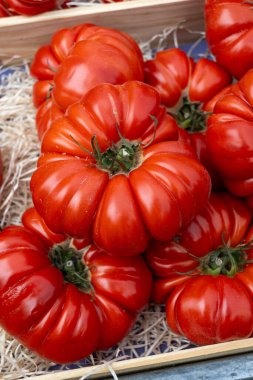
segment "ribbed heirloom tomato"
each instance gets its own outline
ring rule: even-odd
[[[192,58],[188,57],[186,53],[178,48],[174,48],[157,53],[156,57],[152,60],[145,62],[145,81],[156,88],[161,94],[162,103],[167,107],[168,112],[174,115],[182,131],[181,138],[184,139],[193,146],[201,162],[208,170],[211,175],[213,186],[219,188],[221,184],[218,174],[213,165],[206,148],[206,138],[205,133],[207,126],[206,124],[208,115],[213,109],[213,103],[208,102],[218,93],[231,83],[231,77],[217,63],[205,58],[201,58],[195,63]],[[189,132],[184,134],[183,130]]]
[[[156,276],[155,285],[153,289],[153,299],[157,302],[166,302],[167,319],[169,326],[175,333],[185,336],[193,342],[199,344],[209,344],[250,337],[253,332],[253,265],[251,261],[253,257],[253,227],[249,230],[252,214],[243,201],[226,193],[213,193],[206,208],[184,229],[179,233],[173,241],[163,244],[152,242],[147,250],[147,259]]]
[[[38,168],[31,179],[31,189],[35,207],[52,230],[58,233],[65,233],[73,237],[82,238],[93,235],[95,243],[101,248],[113,254],[133,255],[141,253],[146,247],[151,236],[159,240],[167,240],[174,236],[182,226],[189,222],[205,205],[209,196],[210,188],[210,179],[206,170],[196,159],[192,150],[188,145],[175,141],[178,137],[178,128],[173,118],[166,114],[165,109],[161,106],[158,91],[141,82],[128,82],[120,87],[107,84],[97,86],[86,95],[81,102],[69,107],[64,117],[55,121],[50,129],[44,137],[42,145],[42,155],[38,163]]]
[[[151,289],[151,275],[142,257],[126,258],[120,258],[109,256],[93,245],[79,251],[70,245],[68,241],[61,242],[65,237],[51,233],[34,209],[30,209],[23,215],[23,222],[26,227],[9,226],[0,233],[0,323],[3,328],[26,346],[40,355],[57,363],[64,363],[78,360],[90,354],[95,350],[108,348],[115,344],[125,336],[134,322],[137,313],[148,301]]]
[[[213,163],[222,177],[225,184],[229,191],[238,196],[253,196],[253,94],[252,90],[253,86],[253,70],[250,70],[242,79],[216,96],[213,114],[208,118],[207,141],[207,147]]]
[[[253,46],[252,42],[253,38],[253,18],[252,1],[237,0],[206,0],[205,14],[206,18],[206,37],[209,43],[212,52],[216,57],[217,61],[233,75],[237,78],[241,78],[249,69],[253,68]]]
[[[40,107],[37,114],[36,119],[39,137],[41,138],[50,125],[52,121],[59,117],[66,108],[70,105],[81,99],[89,90],[98,84],[103,83],[122,84],[127,81],[134,80],[143,80],[143,60],[141,52],[135,41],[128,35],[120,31],[104,27],[101,27],[89,24],[84,24],[72,28],[60,30],[53,35],[50,45],[42,46],[36,54],[31,66],[31,74],[39,81],[34,85],[33,94],[34,103],[36,107]]]

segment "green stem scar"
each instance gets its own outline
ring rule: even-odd
[[[244,244],[240,244],[235,247],[231,247],[222,239],[223,244],[215,250],[210,252],[204,257],[198,257],[188,252],[186,254],[188,255],[199,263],[198,267],[190,271],[183,273],[177,273],[183,275],[199,275],[199,274],[216,276],[219,275],[225,275],[229,277],[233,277],[237,273],[243,270],[245,265],[253,263],[253,260],[248,260],[247,253],[248,250],[253,249],[253,240],[249,241],[250,242]]]
[[[62,272],[65,281],[74,285],[86,293],[94,293],[93,287],[91,283],[89,267],[85,265],[82,259],[82,252],[75,249],[71,247],[62,245],[59,245],[52,248],[49,253],[49,257],[53,265]]]
[[[186,97],[183,98],[183,103],[177,114],[177,121],[179,125],[181,128],[193,133],[194,132],[198,132],[205,131],[206,129],[206,124],[207,118],[209,114],[201,109],[202,102],[192,102]]]
[[[142,143],[138,141],[131,141],[121,135],[118,123],[116,123],[116,128],[119,139],[116,143],[112,142],[110,147],[103,152],[102,153],[96,134],[91,139],[91,150],[84,148],[71,134],[70,137],[80,149],[81,149],[87,154],[91,156],[96,162],[97,167],[102,170],[107,171],[110,175],[114,175],[120,173],[128,173],[139,165],[141,161],[142,150],[146,148],[154,142],[156,136],[156,132],[159,121],[152,115],[148,115],[152,120],[154,127],[154,131],[153,135],[151,139],[146,145],[142,147]]]

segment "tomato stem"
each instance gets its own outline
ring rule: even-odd
[[[147,144],[143,146],[144,149],[148,147],[154,142],[156,135],[156,130],[159,123],[157,119],[154,115],[149,114],[149,116],[153,121],[154,127],[154,131],[153,135],[151,139]]]
[[[202,102],[191,102],[187,97],[183,97],[183,104],[179,110],[177,114],[177,121],[179,125],[181,128],[186,130],[191,133],[205,131],[206,129],[206,124],[207,118],[209,114],[201,109]]]
[[[71,135],[69,135],[76,145],[95,160],[99,169],[106,171],[111,175],[114,175],[120,173],[128,173],[139,165],[141,157],[142,149],[141,143],[137,141],[131,141],[124,137],[121,133],[118,122],[116,120],[116,130],[120,140],[116,143],[112,142],[111,146],[102,152],[96,135],[92,135],[91,142],[92,151],[85,148]],[[154,131],[153,135],[151,139],[147,144],[143,146],[144,150],[146,148],[154,142],[156,135],[156,130],[159,122],[155,116],[149,115],[152,121],[154,127]]]
[[[91,140],[92,152],[83,147],[71,134],[70,137],[76,144],[81,149],[96,160],[98,168],[102,170],[106,171],[113,175],[120,173],[128,173],[137,166],[140,160],[141,152],[141,147],[139,142],[131,142],[123,137],[116,143],[112,143],[111,147],[110,147],[102,153],[96,136],[94,135]]]
[[[59,245],[55,246],[51,249],[49,253],[49,257],[53,265],[62,272],[65,281],[69,283],[73,284],[83,291],[87,293],[93,294],[94,290],[90,280],[90,268],[85,265],[82,258],[83,255],[82,252],[75,249],[66,245]]]
[[[240,272],[247,263],[251,263],[247,259],[247,253],[246,251],[253,248],[253,240],[245,244],[240,244],[235,247],[231,247],[226,244],[222,237],[223,242],[222,246],[211,252],[202,259],[201,266],[201,271],[203,274],[207,274],[216,276],[221,274],[226,275],[229,277],[233,277],[237,272]]]

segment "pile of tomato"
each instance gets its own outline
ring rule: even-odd
[[[253,333],[253,38],[253,12],[250,4],[240,0],[206,0],[207,40],[218,61],[202,58],[196,62],[183,51],[177,48],[158,52],[152,60],[144,61],[139,47],[130,36],[120,31],[88,24],[61,30],[54,34],[50,43],[38,50],[31,65],[31,75],[37,79],[33,89],[33,101],[37,109],[36,124],[41,146],[41,154],[30,184],[34,207],[26,211],[22,217],[23,226],[7,226],[0,234],[0,324],[8,332],[39,355],[59,363],[77,361],[96,350],[109,348],[125,337],[135,320],[137,314],[148,302],[165,303],[168,326],[171,330],[197,344],[209,344],[250,337]]]

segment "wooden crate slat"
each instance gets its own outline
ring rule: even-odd
[[[31,58],[38,47],[49,42],[52,35],[55,31],[62,28],[84,23],[94,23],[100,25],[107,26],[122,30],[130,34],[139,41],[144,41],[156,34],[162,31],[165,27],[172,26],[181,21],[187,20],[187,25],[196,30],[203,30],[203,16],[204,0],[134,0],[134,1],[85,7],[80,7],[67,10],[54,11],[31,17],[18,16],[14,17],[4,18],[0,20],[0,59],[8,58],[14,55],[18,55],[24,58]],[[181,37],[186,41],[193,40],[195,37],[186,33]]]
[[[111,364],[111,366],[117,374],[130,373],[151,369],[155,369],[173,365],[198,361],[208,359],[227,356],[233,354],[243,353],[253,351],[253,338],[240,340],[217,344],[194,348],[182,350],[179,351],[145,357],[135,359],[125,360]],[[88,374],[92,370],[94,370],[94,374],[89,376],[89,379],[103,379],[111,373],[108,368],[99,366],[94,367],[86,367],[74,370],[62,371],[58,373],[44,375],[37,377],[30,377],[29,380],[66,380],[70,379],[74,380],[78,380],[83,376]]]

